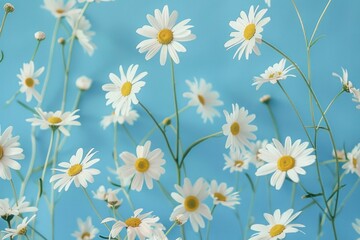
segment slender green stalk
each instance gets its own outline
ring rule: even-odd
[[[240,173],[237,171],[236,170],[235,177],[235,191],[239,191],[239,179]]]
[[[133,145],[135,146],[137,145],[137,141],[135,139],[132,135],[128,128],[124,125],[126,124],[123,124],[121,125],[125,132],[128,137]]]
[[[55,238],[55,193],[54,186],[55,182],[52,182],[51,185],[51,189],[50,208],[51,223],[52,229],[52,240],[56,239]],[[60,132],[57,132],[57,137],[56,137],[54,154],[52,164],[52,172],[53,176],[55,174],[55,170],[54,170],[56,166],[57,158],[59,151],[60,136]]]
[[[186,237],[184,225],[181,225],[181,232],[182,240],[186,240]]]
[[[134,210],[135,212],[135,208],[133,203],[130,197],[130,196],[125,188],[122,187],[121,189],[123,192],[133,212]]]
[[[269,112],[273,125],[275,132],[276,139],[280,140],[280,135],[278,126],[277,122],[275,118],[275,116],[271,107],[269,103],[268,102],[265,104]]]
[[[296,184],[294,181],[292,184],[291,202],[291,208],[294,209],[295,202],[296,188]]]
[[[37,40],[37,44],[31,59],[31,61],[34,61],[36,55],[38,51],[41,41],[42,40]]]
[[[338,213],[340,213],[348,200],[352,195],[358,186],[360,182],[360,177],[359,177],[356,182],[348,193],[345,197],[341,204],[339,208]]]
[[[178,165],[178,163],[176,163],[177,177],[177,181],[178,185],[181,185],[181,170],[180,172],[181,166]]]
[[[9,99],[5,102],[5,105],[8,105],[12,103],[20,93],[20,90],[16,90],[18,91]]]
[[[155,125],[142,139],[140,142],[140,145],[143,145],[144,144],[146,140],[148,140],[153,133],[154,133],[157,128]]]
[[[210,239],[209,238],[210,230],[211,221],[209,219],[208,222],[206,234],[206,240]],[[213,216],[214,211],[217,205],[213,205],[213,207],[211,209],[211,215]]]
[[[25,189],[32,173],[33,168],[34,166],[36,154],[36,145],[35,130],[35,126],[32,126],[31,135],[31,144],[32,148],[31,153],[31,157],[27,173],[21,185],[20,196],[20,197],[24,196]]]
[[[51,134],[50,141],[47,153],[45,162],[41,177],[42,182],[44,183],[45,175],[45,174],[49,160],[52,147],[53,143],[54,136],[55,130],[53,129],[51,129]]]
[[[14,183],[12,179],[10,179],[9,182],[10,182],[14,197],[14,198],[16,202],[17,207],[18,205],[18,199]]]
[[[255,188],[254,186],[255,191],[252,191],[252,196],[250,201],[250,205],[248,209],[248,219],[247,226],[245,226],[244,235],[244,240],[248,239],[247,238],[247,233],[249,228],[251,224],[251,217],[252,213],[255,200],[257,185],[258,187],[259,178],[257,178],[255,184]]]
[[[113,157],[115,164],[117,170],[119,167],[118,160],[117,145],[118,133],[117,135],[118,130],[117,132],[117,127],[118,123],[116,121],[114,124],[114,140],[113,153]]]
[[[319,26],[323,18],[323,17],[327,10],[329,6],[332,1],[333,0],[329,0],[320,16],[313,31],[312,35],[310,39],[310,42],[309,43],[311,44]]]
[[[174,63],[172,59],[171,60],[171,74],[173,89],[174,102],[176,118],[176,152],[175,159],[177,163],[179,159],[179,151],[180,133],[180,129],[179,112],[177,100],[176,89],[176,85],[174,69]]]
[[[298,17],[302,30],[304,36],[305,44],[306,42],[306,47],[308,46],[307,41],[308,43],[306,31],[304,25],[302,18],[297,6],[295,1],[293,0],[291,0],[293,5]]]
[[[160,181],[156,181],[158,184],[161,191],[164,195],[169,201],[169,202],[173,204],[173,200],[172,198],[166,189],[162,184]]]
[[[5,14],[4,14],[0,28],[0,37],[4,28],[7,17],[9,12],[5,12]]]
[[[177,224],[175,221],[171,226],[166,232],[165,235],[168,235],[171,231]]]
[[[270,183],[270,179],[269,176],[266,176],[267,188],[267,192],[269,203],[269,211],[272,212],[272,195],[271,193],[272,187]]]
[[[324,112],[324,115],[326,115],[326,114],[333,104],[338,97],[343,93],[344,93],[344,92],[343,88],[331,101],[326,108]],[[318,129],[319,128],[322,121],[323,121],[323,117],[322,115],[318,123],[316,128]]]

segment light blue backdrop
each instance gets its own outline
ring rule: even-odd
[[[111,155],[113,143],[112,127],[104,131],[100,126],[101,117],[110,113],[112,108],[105,106],[105,95],[101,88],[103,84],[109,82],[108,75],[111,71],[118,75],[118,65],[140,64],[140,70],[150,72],[146,78],[147,83],[139,95],[139,99],[147,105],[159,121],[174,112],[173,107],[170,76],[170,65],[160,66],[158,55],[148,61],[136,49],[136,45],[144,38],[135,33],[136,29],[147,24],[146,14],[152,14],[155,8],[161,8],[168,3],[170,10],[178,10],[180,20],[190,18],[196,40],[185,44],[188,53],[180,54],[181,63],[175,66],[180,108],[188,103],[180,95],[188,90],[184,80],[202,77],[213,84],[213,88],[218,91],[226,109],[230,111],[232,103],[237,103],[257,115],[254,123],[258,126],[257,139],[270,139],[275,135],[266,107],[259,103],[259,98],[264,94],[271,94],[274,111],[280,126],[282,140],[287,136],[307,140],[300,125],[286,98],[276,85],[265,84],[258,92],[251,84],[254,76],[259,76],[267,67],[282,59],[279,55],[264,45],[260,46],[262,56],[251,55],[249,61],[232,59],[235,48],[228,51],[223,46],[232,30],[227,23],[237,18],[241,10],[247,12],[251,4],[266,8],[265,2],[258,0],[226,1],[167,1],[141,0],[123,1],[117,0],[109,3],[92,4],[86,13],[96,34],[94,41],[97,47],[93,57],[88,57],[79,45],[75,45],[74,58],[70,73],[69,103],[67,109],[71,108],[77,92],[74,86],[75,78],[85,74],[94,80],[93,88],[83,95],[80,103],[82,127],[74,127],[58,161],[66,161],[80,146],[87,150],[94,147],[102,161],[97,166],[102,172],[87,189],[94,190],[102,184],[107,184],[108,167],[114,167]],[[10,125],[14,126],[14,134],[22,136],[20,140],[26,157],[22,164],[24,174],[31,154],[30,125],[24,120],[31,117],[31,113],[15,103],[3,108],[3,104],[19,89],[16,75],[23,63],[29,61],[36,45],[33,34],[40,30],[47,34],[47,39],[42,43],[35,61],[37,67],[46,66],[52,31],[55,24],[55,18],[41,7],[43,1],[26,1],[14,0],[16,11],[8,17],[8,21],[0,41],[0,47],[5,53],[5,59],[0,65],[0,123],[3,130]],[[341,87],[339,80],[331,76],[332,72],[341,72],[341,67],[348,68],[351,82],[359,88],[359,53],[360,31],[358,27],[360,1],[334,1],[330,6],[317,33],[324,36],[312,50],[312,75],[314,87],[322,105],[326,106]],[[283,50],[297,62],[301,68],[306,69],[306,52],[300,25],[290,0],[274,0],[266,16],[271,16],[271,22],[264,27],[263,37]],[[222,170],[224,164],[223,153],[228,153],[225,149],[225,136],[207,141],[189,155],[187,162],[188,177],[194,181],[200,176],[208,180],[215,179],[234,185],[235,175]],[[76,218],[84,219],[90,215],[103,235],[107,234],[106,229],[99,224],[81,190],[71,186],[70,191],[60,194],[56,212],[56,239],[71,239],[70,234],[77,229]],[[328,114],[339,149],[344,145],[348,151],[359,142],[359,125],[360,115],[349,95],[343,94]],[[212,123],[204,124],[193,108],[181,115],[182,143],[187,146],[200,137],[220,130],[225,120],[223,114]],[[155,186],[153,191],[131,192],[135,205],[160,216],[162,223],[168,228],[171,224],[168,219],[173,207]],[[238,223],[232,210],[220,206],[215,210],[210,239],[241,239]],[[63,70],[59,45],[55,50],[55,59],[48,92],[43,106],[46,111],[60,109],[62,89]],[[340,239],[354,239],[358,237],[350,224],[360,217],[359,206],[360,194],[358,188],[338,218],[337,222]],[[300,78],[290,78],[282,83],[293,98],[304,118],[310,123],[307,90]],[[328,1],[322,0],[297,2],[309,35],[312,31],[319,15]],[[288,239],[315,239],[320,211],[314,205],[298,218],[296,222],[306,224],[305,235],[300,233],[289,235]],[[173,185],[176,181],[175,167],[170,158],[160,134],[156,132],[151,138],[154,146],[164,149],[167,162],[166,173],[160,178],[169,191],[174,191]],[[265,179],[261,177],[253,214],[256,222],[265,224],[262,214],[269,211]],[[272,207],[284,211],[290,208],[291,185],[287,182],[280,191],[272,190]],[[138,141],[153,127],[152,122],[140,108],[136,108],[141,116],[139,121],[129,129]],[[242,174],[239,181],[242,186],[240,212],[243,223],[247,217],[251,193],[246,177]],[[50,135],[50,131],[38,131],[39,147],[37,165],[44,161]],[[322,134],[319,143],[320,161],[331,159],[331,146],[326,134]],[[50,233],[49,215],[43,202],[38,219],[40,229],[47,237]],[[313,192],[319,192],[314,165],[301,180]],[[121,129],[118,151],[134,151],[134,147]],[[0,198],[12,197],[9,183],[0,179]],[[311,201],[300,197],[304,194],[299,187],[296,196],[296,211]],[[347,175],[344,179],[344,191],[348,192],[357,179],[357,175]],[[33,178],[26,193],[35,197],[37,178]],[[333,176],[325,169],[325,183],[330,188],[333,183]],[[110,216],[110,212],[101,203],[96,202],[103,216]],[[323,239],[331,239],[331,229],[327,222]],[[130,214],[129,206],[125,203],[121,210],[126,217]],[[169,238],[174,239],[180,235],[178,230],[174,230]],[[198,239],[188,228],[188,239]],[[18,187],[20,182],[14,173],[15,182]],[[0,230],[5,228],[4,222],[0,222]],[[252,166],[249,172],[252,176],[255,170]],[[18,99],[24,101],[24,96],[19,94]]]

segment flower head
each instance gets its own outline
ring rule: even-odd
[[[89,90],[92,84],[92,80],[86,76],[79,76],[81,77],[77,78],[76,82],[76,86],[79,90],[84,91],[85,91]]]
[[[229,156],[225,154],[223,155],[225,160],[225,165],[223,169],[223,170],[230,169],[230,173],[234,172],[241,172],[244,170],[248,169],[249,163],[249,159],[248,155],[244,154],[244,153],[237,149],[233,150],[230,150],[229,155]]]
[[[27,227],[30,221],[31,222],[36,216],[37,215],[33,215],[29,220],[27,219],[29,218],[25,217],[22,222],[18,225],[17,225],[16,229],[9,228],[5,228],[5,231],[1,231],[6,234],[4,236],[2,239],[6,239],[8,238],[12,239],[16,236],[19,236],[26,235],[27,231]]]
[[[29,63],[25,63],[23,64],[23,68],[20,68],[20,74],[16,74],[20,81],[19,84],[21,86],[19,91],[26,94],[26,100],[27,102],[31,101],[32,97],[34,96],[37,101],[40,102],[41,98],[40,94],[36,91],[35,86],[39,84],[39,82],[38,77],[43,73],[44,69],[44,67],[42,67],[35,71],[34,63],[35,62],[31,61]]]
[[[13,209],[10,205],[9,199],[7,198],[3,199],[0,199],[0,217],[4,219],[6,221],[10,220],[15,216],[19,215],[19,213],[18,209],[14,208]]]
[[[37,31],[34,35],[34,37],[36,40],[41,41],[45,39],[46,38],[46,34],[45,33],[41,31]]]
[[[122,115],[121,113],[118,115],[117,116],[114,112],[109,115],[103,117],[102,121],[101,122],[101,126],[105,129],[111,124],[115,123],[124,124],[125,122],[130,125],[133,125],[136,120],[138,119],[139,115],[136,110],[130,109],[130,110],[126,115]]]
[[[254,164],[256,168],[258,168],[266,163],[264,161],[260,159],[259,155],[260,153],[260,149],[265,148],[268,143],[268,139],[267,141],[266,139],[262,141],[260,140],[256,141],[255,144],[253,144],[249,151],[246,153],[250,161],[250,163]]]
[[[23,196],[13,205],[13,209],[15,209],[17,210],[19,214],[30,212],[37,212],[39,208],[30,206],[30,202],[25,201],[25,197]]]
[[[222,183],[218,184],[216,180],[212,180],[210,186],[209,193],[210,191],[210,195],[213,199],[213,202],[215,205],[220,204],[222,205],[233,209],[235,205],[240,204],[239,200],[239,196],[238,192],[233,192],[234,188],[232,187],[227,188],[227,184],[226,183]]]
[[[9,3],[5,3],[3,7],[5,12],[8,13],[14,12],[15,10],[14,6],[13,5]]]
[[[76,231],[71,235],[77,239],[75,240],[88,240],[95,239],[97,234],[99,233],[99,231],[92,223],[91,217],[89,217],[85,220],[87,221],[83,221],[79,218],[78,217],[77,222],[79,229],[79,231]]]
[[[343,164],[342,168],[345,169],[345,174],[352,173],[356,173],[360,178],[360,144],[359,144],[355,146],[350,153],[347,153],[347,159],[348,159],[344,165]]]
[[[352,83],[352,82],[348,80],[348,73],[347,69],[342,68],[342,76],[334,72],[331,74],[335,77],[338,77],[343,87],[343,90],[347,92],[354,93],[355,88]]]
[[[74,0],[69,0],[65,5],[64,0],[44,0],[44,5],[43,7],[52,13],[54,17],[58,18],[65,17],[72,13],[73,12],[80,12],[80,9],[75,9],[74,7],[76,3],[76,1]]]

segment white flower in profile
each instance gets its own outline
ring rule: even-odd
[[[249,240],[270,240],[285,239],[286,234],[299,232],[299,227],[305,227],[304,225],[291,223],[294,220],[301,214],[301,211],[294,214],[293,215],[294,209],[289,209],[282,214],[279,209],[275,210],[273,215],[264,212],[264,217],[267,221],[269,225],[258,224],[254,224],[251,226],[251,230],[256,231]]]
[[[33,96],[39,102],[41,101],[41,97],[37,90],[36,91],[35,86],[39,84],[39,82],[38,78],[43,72],[45,68],[43,67],[42,67],[35,71],[34,61],[30,61],[29,63],[24,63],[22,68],[20,68],[20,74],[17,74],[18,79],[19,77],[20,83],[19,81],[20,88],[20,92],[26,94],[26,102],[30,102]]]
[[[188,19],[184,20],[177,24],[176,23],[178,15],[177,11],[173,11],[169,16],[169,10],[167,4],[163,8],[162,13],[158,8],[154,12],[154,16],[149,14],[146,16],[151,26],[146,25],[136,30],[137,33],[149,39],[143,41],[138,44],[136,48],[142,53],[147,52],[145,59],[148,60],[157,54],[161,48],[160,57],[160,64],[165,65],[167,58],[168,53],[172,59],[177,65],[180,61],[178,56],[178,52],[186,52],[186,48],[179,42],[184,42],[193,40],[197,37],[189,30],[194,26],[186,25],[191,21]]]
[[[40,129],[56,128],[66,136],[70,135],[69,131],[64,127],[67,126],[71,126],[69,125],[80,126],[80,122],[76,121],[80,116],[78,115],[74,115],[80,110],[78,109],[72,112],[66,112],[62,113],[61,111],[51,112],[45,112],[40,108],[35,108],[35,109],[38,114],[35,118],[31,118],[26,120],[27,122],[31,122],[32,127],[33,126],[40,126]]]
[[[356,232],[360,235],[360,219],[355,219],[355,221],[356,222],[352,223],[352,226]],[[360,240],[360,238],[356,239],[359,240]]]
[[[251,85],[256,85],[256,90],[258,90],[262,85],[263,84],[269,82],[273,84],[278,83],[276,82],[280,80],[284,80],[288,77],[295,77],[295,75],[288,74],[288,72],[294,69],[294,66],[291,65],[286,68],[285,67],[286,63],[286,59],[284,58],[282,59],[281,59],[279,63],[275,63],[273,66],[269,66],[265,72],[258,77],[254,77],[254,83]]]
[[[130,125],[133,125],[135,121],[139,118],[139,115],[136,110],[130,109],[130,110],[126,115],[122,115],[120,112],[119,115],[116,115],[114,111],[110,115],[104,116],[100,123],[103,128],[104,129],[105,129],[111,124],[117,123],[121,124],[121,125],[125,123],[125,122]]]
[[[37,209],[39,208],[30,206],[30,202],[26,202],[25,199],[26,199],[25,196],[23,196],[13,205],[13,209],[17,210],[19,214],[31,212],[36,212],[39,210]]]
[[[118,191],[109,191],[107,195],[107,204],[108,202],[107,206],[110,208],[113,208],[117,209],[121,205],[123,201],[119,199],[118,199],[116,195]]]
[[[10,180],[12,177],[10,170],[11,169],[15,170],[19,170],[21,169],[21,165],[16,161],[14,160],[20,160],[24,159],[23,150],[23,149],[19,147],[20,145],[19,141],[19,136],[12,137],[12,133],[13,127],[11,126],[5,129],[5,130],[1,135],[1,130],[0,133],[0,177],[5,180]]]
[[[186,80],[186,83],[190,89],[190,92],[185,92],[182,96],[189,99],[188,106],[197,106],[197,113],[201,114],[201,116],[205,124],[209,119],[212,124],[214,116],[220,116],[218,111],[214,107],[223,105],[222,101],[218,100],[219,96],[218,92],[212,90],[212,84],[207,82],[201,78],[199,83],[195,77],[193,82],[188,81],[190,80]]]
[[[174,208],[170,218],[173,219],[182,213],[185,219],[190,219],[190,222],[194,231],[197,232],[199,231],[199,227],[204,229],[205,225],[203,218],[204,217],[209,220],[212,220],[212,216],[209,207],[203,202],[209,195],[208,188],[208,184],[200,177],[193,186],[191,182],[188,178],[185,178],[183,187],[176,184],[175,187],[178,193],[174,192],[171,193],[172,198],[180,204]]]
[[[112,226],[109,237],[116,238],[124,227],[127,231],[127,238],[130,240],[134,240],[137,236],[139,239],[143,239],[151,237],[153,230],[153,225],[159,221],[159,217],[151,217],[152,212],[141,214],[144,209],[138,209],[134,211],[134,215],[124,221],[119,221],[114,218],[107,218],[102,221],[102,223],[106,223],[111,221],[115,221],[115,224]]]
[[[80,9],[75,9],[74,7],[76,3],[76,1],[74,0],[68,0],[66,4],[65,4],[63,0],[44,0],[44,5],[43,7],[52,13],[54,17],[59,18],[67,16],[73,12],[80,12]]]
[[[240,204],[239,200],[239,196],[238,192],[233,192],[234,188],[230,187],[228,188],[226,183],[222,183],[218,184],[216,180],[212,180],[209,189],[210,195],[213,199],[213,204],[216,205],[220,204],[227,207],[234,209],[234,205]]]
[[[342,68],[342,76],[334,72],[331,74],[335,77],[338,77],[343,87],[343,90],[347,92],[353,93],[354,95],[354,90],[356,90],[356,89],[353,85],[351,81],[348,80],[348,73],[347,69]]]
[[[16,229],[9,228],[5,228],[5,231],[1,231],[5,234],[2,239],[6,239],[8,238],[12,239],[16,236],[22,236],[26,235],[27,231],[27,227],[30,222],[37,216],[35,215],[34,215],[29,219],[29,221],[27,217],[24,218],[22,222],[18,225],[17,225]]]
[[[347,153],[347,159],[348,159],[344,165],[341,167],[346,170],[345,171],[344,173],[346,174],[351,173],[356,173],[360,178],[360,143],[353,148],[351,152]]]
[[[79,217],[77,220],[79,231],[76,231],[71,235],[77,239],[75,240],[88,240],[95,239],[99,231],[92,223],[91,217],[86,217],[88,218],[84,221],[82,221]]]
[[[83,75],[78,78],[77,79],[75,83],[77,88],[82,91],[86,91],[89,90],[92,84],[92,80],[86,76]]]
[[[306,171],[302,168],[310,165],[314,163],[316,158],[315,155],[310,154],[315,150],[312,148],[307,148],[309,144],[308,142],[301,143],[300,139],[296,140],[292,145],[292,141],[290,137],[286,137],[284,147],[277,139],[273,139],[273,144],[267,144],[266,147],[259,150],[259,158],[267,163],[256,170],[255,176],[260,176],[267,175],[271,173],[274,173],[271,178],[270,181],[271,186],[275,186],[278,191],[282,186],[285,179],[286,175],[295,183],[299,182],[299,178],[298,174],[305,175]]]
[[[95,158],[97,159],[91,159],[96,153],[91,149],[83,159],[83,149],[79,148],[76,153],[76,154],[71,157],[69,162],[62,162],[58,164],[63,169],[53,169],[62,173],[53,175],[50,179],[50,183],[55,181],[54,189],[58,189],[59,193],[64,187],[66,192],[74,181],[76,187],[80,187],[80,184],[84,188],[86,188],[88,184],[87,182],[93,183],[94,181],[93,176],[100,174],[100,170],[93,168],[89,168],[101,159]]]
[[[145,81],[139,81],[149,73],[145,72],[140,73],[136,77],[136,72],[139,66],[140,65],[130,65],[125,75],[125,73],[122,66],[120,64],[119,70],[120,74],[120,78],[113,73],[109,73],[109,77],[112,83],[102,85],[102,89],[107,92],[105,96],[107,100],[106,105],[112,104],[112,106],[115,110],[115,114],[118,115],[120,114],[125,115],[130,112],[131,108],[131,104],[138,104],[138,100],[136,96],[140,91],[145,84]]]
[[[234,59],[238,54],[238,59],[239,61],[244,53],[247,60],[250,54],[254,51],[255,54],[260,55],[260,51],[256,44],[262,43],[262,37],[263,27],[270,21],[270,17],[263,18],[268,9],[263,9],[256,13],[259,7],[258,5],[254,11],[254,6],[251,6],[248,15],[243,11],[240,12],[240,17],[238,17],[236,21],[230,21],[229,25],[235,30],[235,32],[231,32],[230,37],[233,37],[224,44],[225,48],[229,49],[235,46],[240,45],[234,55]]]
[[[230,150],[229,155],[223,154],[225,161],[225,165],[223,169],[223,170],[230,169],[230,173],[237,172],[242,172],[243,170],[247,170],[249,166],[249,158],[247,154],[242,153],[239,149],[234,149],[236,150]]]
[[[115,194],[119,192],[121,190],[119,189],[114,190],[110,188],[106,189],[105,188],[102,184],[96,191],[97,192],[92,191],[93,195],[94,198],[99,200],[106,201],[107,201],[108,197],[110,193],[115,193]]]
[[[0,217],[1,217],[6,220],[10,219],[11,220],[13,216],[15,216],[19,215],[19,213],[18,209],[14,208],[13,209],[10,205],[10,202],[8,198],[4,198],[6,199],[0,199]]]
[[[360,103],[360,90],[358,89],[353,89],[353,97],[352,101],[357,102],[355,103]],[[360,104],[355,107],[358,109],[360,109]]]
[[[250,150],[246,153],[249,159],[250,163],[254,164],[256,168],[258,168],[263,165],[264,165],[265,162],[260,159],[259,156],[259,150],[263,148],[268,144],[268,140],[264,139],[266,140],[259,140],[254,143],[250,148]]]
[[[180,215],[173,215],[170,217],[170,221],[172,221],[176,223],[177,225],[181,225],[185,224],[188,220],[188,217],[183,214],[178,214]]]
[[[332,155],[335,160],[337,154],[337,158],[340,160],[344,160],[346,159],[346,155],[344,150],[336,150],[336,155],[335,156],[335,152],[333,149],[332,151]]]
[[[118,170],[119,174],[124,176],[126,178],[133,178],[131,184],[131,190],[141,191],[144,181],[149,189],[153,189],[153,179],[159,180],[161,175],[165,173],[165,169],[161,166],[165,164],[165,160],[163,159],[164,153],[158,148],[150,152],[151,141],[147,141],[144,146],[138,145],[136,149],[136,156],[129,152],[122,152],[119,157],[124,161],[125,165],[121,166]]]
[[[229,114],[225,109],[224,114],[226,118],[226,123],[222,127],[223,134],[227,137],[225,148],[230,148],[231,150],[240,149],[243,151],[246,151],[245,146],[250,148],[252,144],[251,144],[249,140],[255,140],[256,136],[252,132],[256,131],[258,127],[249,124],[256,118],[254,114],[249,115],[247,110],[243,107],[239,108],[238,104],[232,104],[232,113]]]

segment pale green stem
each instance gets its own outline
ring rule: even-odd
[[[176,89],[176,85],[174,69],[174,63],[172,59],[171,60],[171,74],[173,89],[174,102],[176,118],[176,150],[175,161],[178,162],[179,160],[179,151],[180,133],[180,129],[179,112],[177,100]]]
[[[9,99],[5,102],[5,105],[8,105],[12,103],[20,93],[20,90],[16,90],[18,91]]]
[[[338,213],[340,213],[348,200],[352,195],[358,186],[360,182],[360,177],[359,177],[356,182],[346,196],[341,204],[339,208]]]
[[[4,28],[7,17],[7,16],[9,12],[5,12],[5,14],[4,14],[0,28],[0,37]]]
[[[324,112],[324,115],[326,115],[326,114],[331,107],[335,101],[344,91],[345,90],[341,90],[331,101],[326,108]],[[322,116],[319,121],[316,128],[317,129],[319,128],[321,123],[323,120],[323,116]]]
[[[21,185],[20,196],[20,197],[24,196],[25,189],[32,173],[33,168],[34,166],[36,154],[36,147],[35,130],[35,126],[32,126],[31,135],[32,152],[30,161],[27,173],[24,179],[24,180]]]
[[[165,235],[168,235],[171,231],[177,224],[175,221],[171,226],[166,232]]]
[[[51,223],[52,229],[52,240],[56,239],[55,238],[55,193],[54,186],[55,182],[53,181],[51,184],[51,189],[50,208]],[[54,154],[52,164],[52,172],[53,176],[55,174],[55,170],[54,170],[56,166],[57,158],[59,150],[60,136],[60,132],[57,132],[57,137],[56,137]]]
[[[172,205],[173,204],[173,200],[172,198],[166,189],[162,184],[160,181],[156,181],[158,184],[161,191],[164,195],[169,201]]]
[[[271,107],[269,103],[267,103],[265,104],[269,112],[273,125],[275,132],[276,139],[280,140],[280,137],[279,130],[277,122],[275,118],[275,116]]]
[[[294,209],[295,202],[296,188],[296,184],[294,181],[292,184],[291,202],[291,208]]]
[[[210,239],[209,238],[210,230],[211,220],[208,220],[208,224],[206,234],[206,240]],[[211,215],[213,216],[214,211],[217,205],[216,206],[215,203],[211,209]]]
[[[135,212],[135,208],[133,203],[128,193],[125,188],[122,187],[121,189],[123,192],[133,212],[134,210]]]
[[[130,139],[131,143],[135,146],[138,145],[135,143],[137,143],[135,139],[132,135],[128,128],[125,126],[125,123],[121,125],[129,139]]]
[[[11,187],[13,192],[14,198],[16,202],[16,206],[18,206],[18,199],[14,183],[12,179],[8,180],[10,181]]]
[[[45,174],[47,167],[50,156],[51,151],[53,143],[54,135],[55,130],[53,129],[51,129],[51,134],[50,141],[47,153],[45,162],[41,177],[42,183],[43,184],[44,184]]]
[[[248,211],[248,217],[247,226],[245,226],[244,235],[244,240],[248,239],[247,238],[247,233],[251,223],[252,212],[255,200],[256,190],[258,186],[259,178],[257,178],[255,184],[255,191],[252,191],[252,195],[249,208]]]
[[[239,189],[239,179],[240,173],[237,171],[236,170],[235,177],[235,191],[239,191],[238,187]]]
[[[186,240],[186,237],[184,225],[181,225],[181,232],[182,240]]]
[[[114,124],[114,141],[113,152],[113,156],[116,168],[117,170],[119,167],[118,161],[117,146],[117,139],[118,138],[117,134],[118,136],[117,131],[118,133],[117,128],[118,123],[116,121]]]
[[[146,141],[150,138],[150,136],[154,133],[157,128],[155,125],[143,138],[140,142],[140,145],[143,145],[145,142]]]
[[[333,0],[329,0],[323,11],[320,16],[315,27],[309,42],[311,44],[318,28],[321,22],[323,17],[327,10],[329,6],[332,1]]]
[[[271,193],[272,187],[270,183],[270,179],[269,176],[266,176],[267,187],[267,191],[269,204],[269,211],[272,212],[272,195]]]
[[[38,51],[41,41],[42,40],[37,40],[37,44],[31,59],[31,61],[34,61],[36,55]]]

